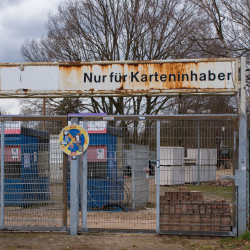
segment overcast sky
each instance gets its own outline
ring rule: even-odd
[[[45,23],[47,20],[47,16],[50,11],[56,14],[57,7],[60,0],[0,0],[0,63],[22,62],[23,60],[20,54],[20,50],[21,46],[26,38],[30,39],[35,38],[39,38],[42,34],[46,34]],[[12,114],[17,114],[20,112],[18,102],[13,99],[0,99],[0,106],[3,110]]]

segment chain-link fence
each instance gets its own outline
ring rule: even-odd
[[[188,120],[161,122],[160,155],[160,229],[166,231],[196,231],[219,232],[231,232],[236,225],[235,216],[235,187],[233,179],[224,179],[223,176],[233,176],[237,167],[236,148],[235,134],[237,127],[233,120],[222,121],[220,120],[201,120],[196,121]]]
[[[79,230],[83,229],[85,220],[89,231],[127,231],[167,233],[231,235],[236,235],[237,229],[237,204],[236,199],[237,192],[233,178],[238,165],[237,143],[238,129],[236,116],[150,116],[146,117],[130,116],[126,117],[88,116],[79,116],[79,125],[86,123],[89,136],[89,145],[87,151],[87,173],[86,182],[83,181],[83,155],[80,156],[79,187]],[[2,202],[0,211],[4,211],[4,229],[38,229],[65,230],[70,227],[70,212],[73,206],[70,202],[71,170],[71,157],[66,155],[61,151],[59,143],[59,133],[67,124],[67,117],[41,118],[34,118],[4,121],[4,207]],[[84,204],[84,193],[87,198]]]
[[[63,174],[62,153],[58,149],[58,138],[55,138],[67,122],[67,117],[54,119],[50,118],[20,118],[16,117],[4,122],[4,206],[1,207],[4,214],[3,228],[12,229],[38,229],[62,230],[66,228],[63,222],[63,218],[65,211],[63,204]]]

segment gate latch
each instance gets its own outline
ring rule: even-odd
[[[235,186],[238,186],[239,185],[238,178],[238,170],[235,170],[235,175],[220,175],[220,179],[230,179],[234,180],[235,184]]]

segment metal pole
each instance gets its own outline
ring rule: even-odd
[[[157,121],[157,159],[156,176],[156,233],[160,234],[160,121]]]
[[[146,178],[146,201],[148,204],[149,200],[149,175],[147,180]],[[149,171],[149,148],[147,148],[147,154],[148,158],[147,163],[147,168]],[[146,175],[148,175],[150,174],[146,172]],[[152,168],[152,165],[151,166]],[[146,177],[147,179],[147,176]]]
[[[248,170],[248,218],[249,221],[248,222],[250,226],[250,174]],[[249,139],[248,150],[248,160],[249,158],[248,163],[248,169],[249,171],[250,169],[250,158],[249,160],[250,154],[250,141]],[[249,137],[247,138],[250,138],[250,130],[248,130],[248,135]]]
[[[249,174],[250,166],[250,158],[249,160],[250,154],[250,140],[248,140],[248,225],[250,225],[250,172]],[[248,130],[248,138],[250,138],[249,135],[250,137],[250,130]]]
[[[3,228],[4,226],[4,196],[4,122],[1,122],[1,221],[0,228]]]
[[[63,153],[63,226],[64,230],[67,230],[67,202],[68,198],[67,185],[68,181],[67,176],[67,165],[68,157],[66,153]],[[68,122],[66,117],[66,119],[63,120],[63,127],[66,127]]]
[[[200,122],[198,119],[198,185],[200,185]]]
[[[45,103],[46,99],[47,98],[43,98],[43,114],[45,117],[46,113],[46,101]],[[43,130],[45,130],[45,120],[43,123]]]
[[[79,156],[71,156],[71,160],[70,177],[70,235],[74,236],[78,234],[79,216]],[[78,118],[76,117],[72,117],[71,120],[71,124],[78,124]]]
[[[246,105],[245,103],[246,99],[246,95],[245,91],[246,83],[246,58],[241,56],[241,78],[240,97],[240,101],[239,124],[239,155],[238,159],[239,163],[239,175],[238,198],[238,236],[244,234],[247,229],[247,184],[246,179],[247,173],[246,166],[247,158],[246,160],[247,154],[247,126]]]
[[[87,149],[83,154],[83,162],[82,179],[82,227],[83,231],[87,231]],[[83,127],[87,132],[87,121],[83,121]]]

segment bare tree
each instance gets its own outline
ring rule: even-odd
[[[231,57],[235,54],[232,53],[235,40],[231,35],[232,31],[231,27],[231,23],[229,21],[229,12],[222,0],[189,0],[194,6],[196,21],[195,29],[191,35],[194,42],[193,51],[200,57]]]
[[[171,57],[176,58],[186,56],[190,44],[189,35],[193,27],[191,22],[192,10],[189,6],[182,1],[178,0],[90,0],[68,0],[60,3],[58,9],[58,13],[54,15],[50,14],[46,26],[48,32],[47,36],[43,36],[38,41],[34,40],[26,40],[21,49],[21,53],[25,60],[32,61],[83,61],[100,60],[104,61],[129,60],[144,60],[165,59]]]
[[[69,0],[60,2],[57,14],[49,14],[46,26],[48,32],[46,36],[42,36],[39,40],[26,40],[21,48],[21,54],[26,61],[90,61],[103,60],[107,61],[126,60],[149,60],[173,58],[182,58],[187,57],[192,43],[189,37],[192,28],[192,7],[180,0]],[[156,114],[167,107],[170,97],[116,97],[89,98],[87,102],[83,100],[79,106],[80,110],[98,113],[119,114]],[[62,106],[60,102],[64,103],[68,100],[59,100],[57,105]]]

